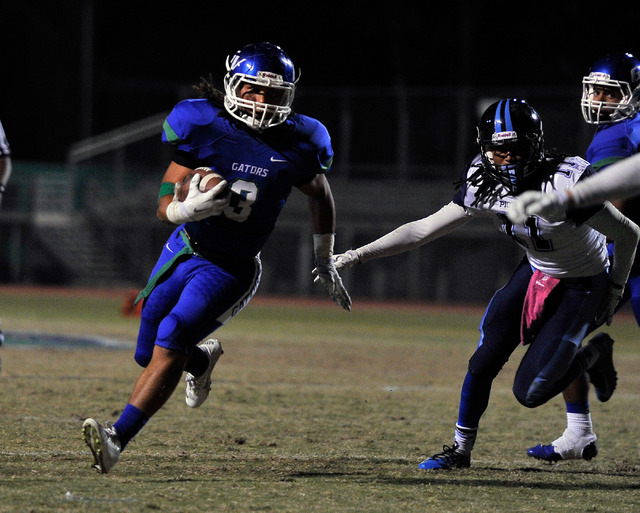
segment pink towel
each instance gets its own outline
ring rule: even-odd
[[[544,312],[548,313],[548,309],[549,305],[548,300],[551,293],[560,281],[560,279],[550,277],[538,270],[535,270],[529,284],[523,307],[521,325],[521,341],[523,345],[526,345],[534,340],[538,333],[541,326],[544,322]]]

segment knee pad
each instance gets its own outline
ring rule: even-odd
[[[173,312],[163,319],[159,325],[156,338],[156,343],[162,347],[169,349],[175,349],[179,350],[183,349],[175,342],[183,328],[183,323],[181,317]]]

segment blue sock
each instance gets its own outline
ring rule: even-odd
[[[121,445],[121,450],[123,450],[130,440],[142,429],[149,419],[143,412],[131,404],[127,404],[118,421],[113,425],[118,435]]]
[[[565,402],[566,408],[566,413],[572,413],[583,414],[590,413],[589,403],[588,400],[583,402]]]
[[[475,429],[479,426],[479,422],[488,405],[492,384],[492,380],[483,379],[473,375],[469,372],[467,372],[462,388],[457,425],[470,429]]]

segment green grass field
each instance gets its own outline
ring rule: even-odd
[[[628,314],[618,317],[609,331],[616,340],[614,355],[620,378],[617,392],[607,404],[592,399],[592,412],[601,454],[591,462],[571,461],[550,465],[533,460],[524,453],[529,446],[555,439],[566,427],[561,397],[533,411],[519,406],[509,388],[523,349],[519,348],[496,381],[488,410],[483,419],[470,470],[426,474],[416,467],[421,460],[452,443],[459,393],[467,362],[477,343],[480,309],[356,303],[349,314],[328,302],[272,301],[257,297],[240,315],[216,333],[226,351],[215,370],[213,395],[200,409],[190,410],[184,403],[182,386],[125,451],[111,474],[101,475],[89,467],[92,459],[81,438],[81,422],[87,417],[115,421],[126,402],[139,370],[132,358],[138,320],[121,316],[121,294],[0,288],[0,319],[7,334],[23,331],[103,336],[125,341],[126,349],[38,347],[6,343],[0,350],[0,512],[112,511],[117,512],[249,512],[611,512],[622,513],[640,511],[640,373],[640,331]]]

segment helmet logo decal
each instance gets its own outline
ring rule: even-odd
[[[606,82],[611,80],[611,78],[610,74],[601,72],[591,72],[588,78],[596,82],[600,82],[601,81]]]
[[[281,83],[284,81],[282,75],[275,73],[267,71],[260,71],[257,73],[257,77],[266,79]]]
[[[502,132],[495,132],[491,138],[493,143],[499,143],[507,141],[517,141],[517,133],[514,131],[504,131]]]
[[[231,60],[230,67],[228,69],[233,70],[242,64],[242,63],[247,61],[247,59],[241,58],[237,56],[233,56]]]

